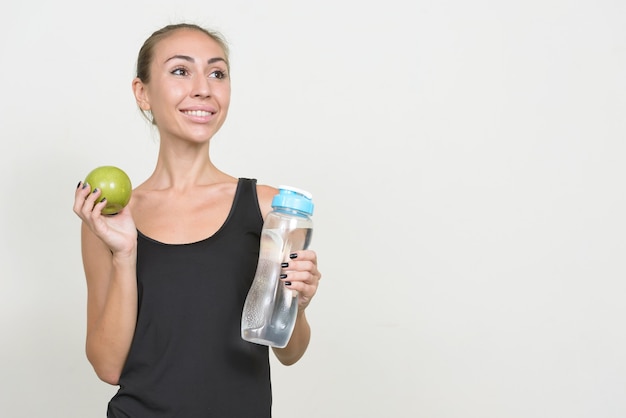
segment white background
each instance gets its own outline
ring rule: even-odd
[[[137,51],[145,38],[160,26],[185,20],[223,31],[231,45],[233,96],[229,119],[212,144],[217,165],[233,175],[259,178],[259,183],[292,185],[312,191],[316,204],[314,246],[324,279],[309,312],[314,334],[308,354],[295,366],[287,368],[273,362],[274,417],[422,417],[427,418],[506,417],[626,417],[626,222],[626,2],[619,0],[466,1],[462,0],[314,1],[89,1],[2,2],[0,18],[0,417],[102,417],[114,388],[97,380],[84,355],[86,287],[79,254],[79,220],[71,211],[75,184],[97,165],[120,165],[138,185],[153,170],[158,142],[136,108],[130,88]]]

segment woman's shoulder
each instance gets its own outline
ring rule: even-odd
[[[279,192],[278,189],[272,186],[258,183],[256,187],[259,205],[264,218],[271,210],[271,204],[274,197]]]
[[[257,184],[257,194],[259,195],[259,199],[268,199],[271,201],[274,196],[279,192],[277,188],[273,186],[264,184]]]

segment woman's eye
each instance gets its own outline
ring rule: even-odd
[[[220,79],[222,79],[226,77],[226,73],[223,71],[219,70],[215,70],[208,76],[210,77]]]
[[[188,74],[188,72],[183,68],[176,68],[178,69],[174,69],[171,73],[175,75],[182,76],[184,76]]]

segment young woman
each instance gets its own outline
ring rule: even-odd
[[[273,187],[257,185],[255,180],[233,177],[216,168],[209,157],[210,140],[223,124],[228,112],[230,97],[228,49],[220,35],[189,23],[166,26],[152,34],[140,49],[137,62],[137,76],[131,85],[138,105],[160,132],[160,148],[154,171],[146,181],[135,189],[128,207],[112,217],[100,214],[106,202],[98,203],[100,191],[80,182],[75,195],[74,211],[82,220],[81,239],[88,294],[86,353],[100,379],[121,388],[108,404],[107,417],[157,418],[162,417],[240,417],[259,418],[271,416],[271,390],[268,348],[241,340],[240,327],[242,307],[256,269],[263,218],[271,210],[271,200],[278,191]],[[320,278],[315,251],[305,250],[293,254],[281,277],[285,286],[299,292],[299,312],[293,335],[286,348],[272,350],[281,363],[288,365],[297,362],[306,350],[311,334],[305,310],[316,292]]]

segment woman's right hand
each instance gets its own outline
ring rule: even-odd
[[[75,193],[75,200],[73,210],[82,220],[87,227],[101,240],[106,244],[114,255],[129,255],[133,253],[136,246],[137,233],[134,221],[131,212],[127,206],[121,211],[114,215],[103,215],[102,210],[106,205],[106,201],[96,203],[101,195],[101,191],[97,189],[92,191],[90,186],[86,183],[80,182]]]

